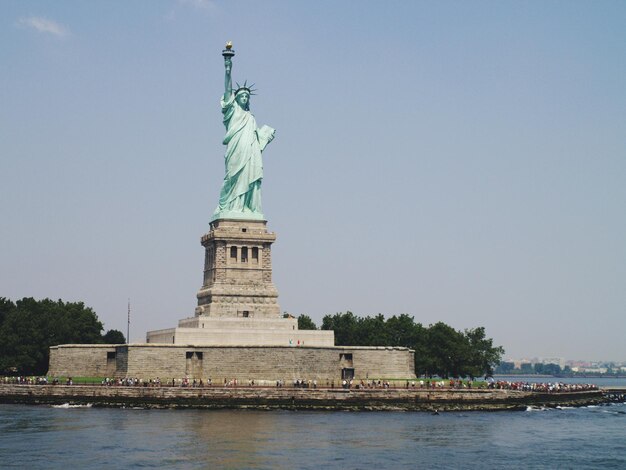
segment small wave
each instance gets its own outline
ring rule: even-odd
[[[82,404],[77,404],[63,403],[65,404],[56,405],[52,405],[53,408],[67,409],[72,408],[91,408],[93,404],[89,403],[85,404],[81,405]]]
[[[526,411],[547,411],[548,409],[544,407],[527,406]]]
[[[598,408],[598,405],[588,405],[587,408]]]

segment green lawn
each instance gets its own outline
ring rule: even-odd
[[[72,377],[73,384],[101,384],[105,377]],[[49,384],[56,378],[58,379],[60,384],[66,384],[68,377],[53,377],[49,376],[47,377]]]

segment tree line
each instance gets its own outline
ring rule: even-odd
[[[520,368],[519,369],[515,368],[515,364],[513,362],[503,361],[496,367],[495,371],[497,374],[510,375],[531,375],[535,374],[542,375],[548,375],[557,376],[563,373],[570,374],[572,373],[571,369],[568,365],[562,370],[559,364],[551,363],[544,364],[540,363],[530,364],[532,363],[521,363]]]
[[[462,331],[457,330],[442,322],[427,326],[415,322],[414,318],[406,314],[386,318],[381,314],[374,316],[359,317],[349,312],[323,316],[321,330],[335,330],[335,345],[364,346],[401,346],[415,350],[415,371],[417,375],[472,378],[493,374],[494,369],[501,361],[505,350],[500,346],[494,346],[492,338],[486,338],[484,326]],[[299,315],[298,323],[299,329],[317,329],[315,323],[306,315]]]
[[[72,302],[54,301],[49,299],[37,300],[27,297],[15,302],[0,296],[0,374],[9,375],[44,375],[48,368],[50,346],[61,344],[118,344],[125,343],[124,335],[119,330],[109,330],[103,335],[103,326],[94,311],[82,302]]]
[[[375,316],[359,317],[348,311],[323,317],[321,330],[334,330],[336,346],[400,346],[415,349],[415,370],[418,375],[449,377],[477,377],[493,373],[494,368],[499,365],[504,351],[502,347],[493,345],[493,340],[485,336],[485,329],[481,327],[459,331],[441,322],[426,327],[414,321],[414,317],[404,314],[387,318],[380,314]],[[59,300],[24,298],[15,302],[0,296],[0,374],[31,375],[44,375],[49,367],[49,347],[61,344],[125,344],[124,334],[117,330],[109,330],[103,334],[103,326],[94,311],[82,302],[66,302]],[[299,315],[298,323],[299,329],[318,329],[308,315]]]
[[[620,367],[617,367],[613,364],[609,363],[606,368],[606,372],[588,371],[573,371],[570,365],[565,365],[562,369],[559,364],[553,363],[521,363],[519,368],[515,368],[515,362],[503,361],[495,369],[495,374],[512,375],[548,375],[560,377],[616,377],[625,376]]]

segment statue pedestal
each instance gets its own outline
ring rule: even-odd
[[[200,239],[205,249],[204,278],[203,284],[197,295],[198,301],[194,317],[182,319],[175,328],[147,332],[147,343],[156,343],[233,346],[247,345],[260,346],[299,346],[334,347],[334,335],[333,331],[298,331],[297,319],[290,316],[284,318],[280,311],[277,290],[272,281],[271,246],[277,236],[267,230],[265,220],[219,219],[211,222],[210,231]]]
[[[276,239],[276,234],[267,231],[265,220],[218,219],[211,222],[209,232],[202,237],[201,242],[205,249],[204,280],[201,288],[197,295],[198,305],[195,312],[196,316],[242,318],[271,318],[276,319],[281,317],[277,290],[272,281],[271,246]]]

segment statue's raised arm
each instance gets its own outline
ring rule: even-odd
[[[223,142],[227,147],[225,157],[225,175],[221,191],[219,204],[214,213],[212,220],[221,219],[239,219],[264,220],[261,204],[261,183],[263,175],[262,152],[273,139],[275,130],[266,125],[258,129],[254,116],[249,112],[250,98],[253,93],[252,85],[248,86],[247,81],[241,86],[237,85],[237,89],[233,91],[231,74],[232,66],[232,59],[235,54],[230,41],[223,51],[225,70],[225,90],[221,102],[223,117],[226,133]]]
[[[232,44],[230,41],[226,44],[226,48],[223,53],[225,69],[225,86],[224,101],[227,101],[232,93],[232,79],[231,75],[232,65],[232,58],[234,55],[234,51],[232,51]]]

